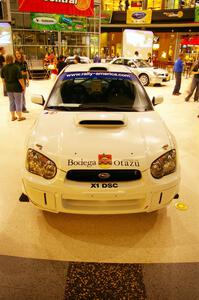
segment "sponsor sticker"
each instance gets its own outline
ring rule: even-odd
[[[104,154],[98,154],[98,161],[94,159],[92,160],[88,160],[81,158],[77,159],[73,159],[71,158],[67,159],[67,166],[72,167],[83,167],[90,168],[94,167],[95,168],[98,166],[103,169],[106,169],[112,167],[117,167],[130,168],[128,167],[138,168],[140,167],[140,163],[139,160],[135,159],[117,159],[113,160],[111,154],[107,154],[103,153]],[[106,173],[101,173],[104,174]]]
[[[112,155],[110,154],[99,154],[98,157],[98,163],[101,168],[110,168],[108,167],[112,166]]]

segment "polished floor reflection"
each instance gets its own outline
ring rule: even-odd
[[[69,278],[78,272],[85,274],[87,269],[79,270],[79,263],[95,263],[94,271],[96,272],[99,263],[110,263],[124,265],[124,270],[134,270],[134,266],[140,266],[143,280],[141,297],[147,297],[147,299],[199,299],[197,291],[199,252],[199,184],[199,157],[199,140],[198,136],[199,128],[199,104],[193,101],[186,103],[184,99],[191,79],[183,79],[182,87],[180,96],[172,96],[174,81],[165,84],[161,87],[147,87],[150,96],[162,94],[165,100],[163,104],[155,107],[170,129],[176,137],[179,147],[181,166],[181,176],[180,199],[174,200],[168,208],[155,213],[107,216],[87,216],[67,214],[54,214],[40,211],[29,203],[23,203],[18,201],[21,194],[21,181],[20,172],[23,161],[23,150],[25,137],[43,107],[30,103],[30,94],[39,93],[47,96],[52,81],[31,81],[30,86],[27,90],[27,106],[30,112],[26,114],[27,120],[20,122],[11,122],[8,110],[8,99],[2,96],[2,86],[0,92],[0,109],[1,113],[0,124],[0,147],[1,151],[0,162],[1,169],[0,176],[0,229],[0,253],[2,262],[7,262],[15,260],[15,263],[10,262],[11,268],[0,262],[0,272],[2,279],[5,273],[6,275],[0,285],[0,299],[62,299],[69,297],[66,289],[72,289]],[[38,260],[42,263],[48,262],[51,266],[57,263],[62,270],[59,279],[50,270],[38,277],[42,279],[36,284],[37,288],[44,286],[44,290],[48,291],[46,277],[50,273],[56,282],[60,282],[60,293],[55,296],[56,292],[47,298],[44,294],[33,296],[28,292],[30,285],[26,290],[28,296],[16,296],[22,290],[20,285],[27,281],[27,275],[23,278],[19,276],[20,263],[22,266],[26,259]],[[187,210],[181,210],[175,206],[180,201],[187,206]],[[36,272],[37,268],[28,267],[31,275]],[[113,299],[107,294],[106,298],[86,298],[89,299]],[[128,298],[114,298],[117,299],[133,299],[131,294]],[[105,268],[105,274],[113,274]],[[76,297],[67,299],[85,299]],[[127,290],[133,286],[129,283]],[[129,271],[121,271],[123,275]],[[68,276],[68,270],[73,273]]]

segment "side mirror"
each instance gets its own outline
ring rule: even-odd
[[[163,96],[159,96],[161,95],[157,96],[152,98],[152,102],[153,106],[160,104],[163,102]]]
[[[43,105],[45,104],[45,101],[42,95],[36,95],[36,94],[31,97],[31,102],[36,104]]]

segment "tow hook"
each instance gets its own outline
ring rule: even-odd
[[[29,202],[29,200],[28,196],[23,193],[22,193],[19,199],[20,202]]]

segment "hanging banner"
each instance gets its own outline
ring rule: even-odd
[[[139,9],[134,8],[136,9],[131,9],[127,11],[126,19],[126,23],[129,24],[149,24],[151,23],[152,11],[153,10],[141,10],[138,8]]]
[[[74,17],[63,15],[53,14],[35,13],[31,13],[31,28],[33,29],[40,30],[44,30],[71,31],[81,31],[86,32],[87,30],[87,25],[86,18],[82,17],[82,18],[78,17]]]
[[[64,14],[78,16],[93,16],[94,14],[94,0],[33,0],[19,0],[19,11],[28,12],[40,12],[56,14]]]

